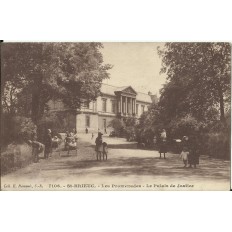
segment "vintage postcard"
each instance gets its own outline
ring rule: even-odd
[[[164,43],[122,42],[60,43],[30,42],[1,42],[1,191],[48,191],[81,191],[85,190],[96,191],[132,191],[161,191],[230,190],[231,112],[231,44],[218,42],[202,43],[196,42],[186,43],[168,42]]]

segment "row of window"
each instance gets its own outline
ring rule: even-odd
[[[117,111],[116,109],[117,105],[115,100],[111,100],[111,111],[112,113],[116,113]],[[107,112],[107,99],[103,98],[102,101],[102,110],[103,112]],[[141,113],[144,113],[145,109],[145,105],[141,105]],[[136,115],[138,115],[138,112],[139,104],[136,104]],[[125,113],[125,104],[124,102],[123,109],[123,113]]]
[[[117,113],[117,101],[115,100],[111,100],[111,112],[113,113]],[[64,106],[63,105],[61,101],[53,101],[53,109],[60,109]],[[107,112],[107,100],[106,98],[102,98],[102,112]],[[85,102],[83,105],[84,108],[89,109],[90,109],[90,104],[89,102]],[[145,105],[141,105],[141,113],[144,113],[145,109]],[[138,115],[139,108],[139,104],[136,104],[136,115]],[[123,109],[123,113],[125,113],[125,104],[124,102]]]

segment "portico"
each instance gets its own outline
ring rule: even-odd
[[[131,116],[136,114],[136,97],[137,93],[130,87],[126,87],[128,88],[123,89],[120,91],[115,91],[115,94],[117,97],[118,115],[121,116]]]

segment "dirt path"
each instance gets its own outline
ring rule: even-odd
[[[202,156],[200,158],[200,166],[196,169],[184,168],[178,154],[167,153],[167,159],[159,159],[159,155],[157,151],[141,150],[137,149],[135,143],[127,142],[123,139],[104,137],[104,139],[109,145],[109,159],[106,161],[96,161],[94,149],[94,140],[96,139],[91,140],[91,135],[82,134],[79,140],[79,146],[77,154],[73,150],[68,157],[66,152],[54,152],[52,158],[45,160],[41,159],[39,163],[35,163],[2,177],[1,184],[3,190],[113,190],[203,190],[229,190],[230,186],[230,162],[216,159],[212,159]]]

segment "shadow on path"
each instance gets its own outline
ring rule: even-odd
[[[136,143],[133,143],[129,144],[108,144],[108,148],[111,149],[136,149],[137,151],[137,145]],[[90,146],[93,150],[95,147],[95,145],[90,145]]]
[[[174,156],[165,160],[154,157],[149,157],[139,158],[135,157],[123,158],[113,158],[106,161],[86,160],[77,161],[71,160],[64,161],[58,162],[54,165],[46,167],[44,170],[55,170],[59,169],[76,170],[83,175],[96,174],[109,177],[112,176],[122,176],[124,177],[132,175],[145,176],[147,175],[152,176],[173,177],[181,179],[187,179],[190,177],[196,179],[206,179],[229,180],[229,174],[228,170],[223,163],[211,162],[210,165],[203,160],[201,165],[197,169],[191,168],[182,168],[182,163]]]

